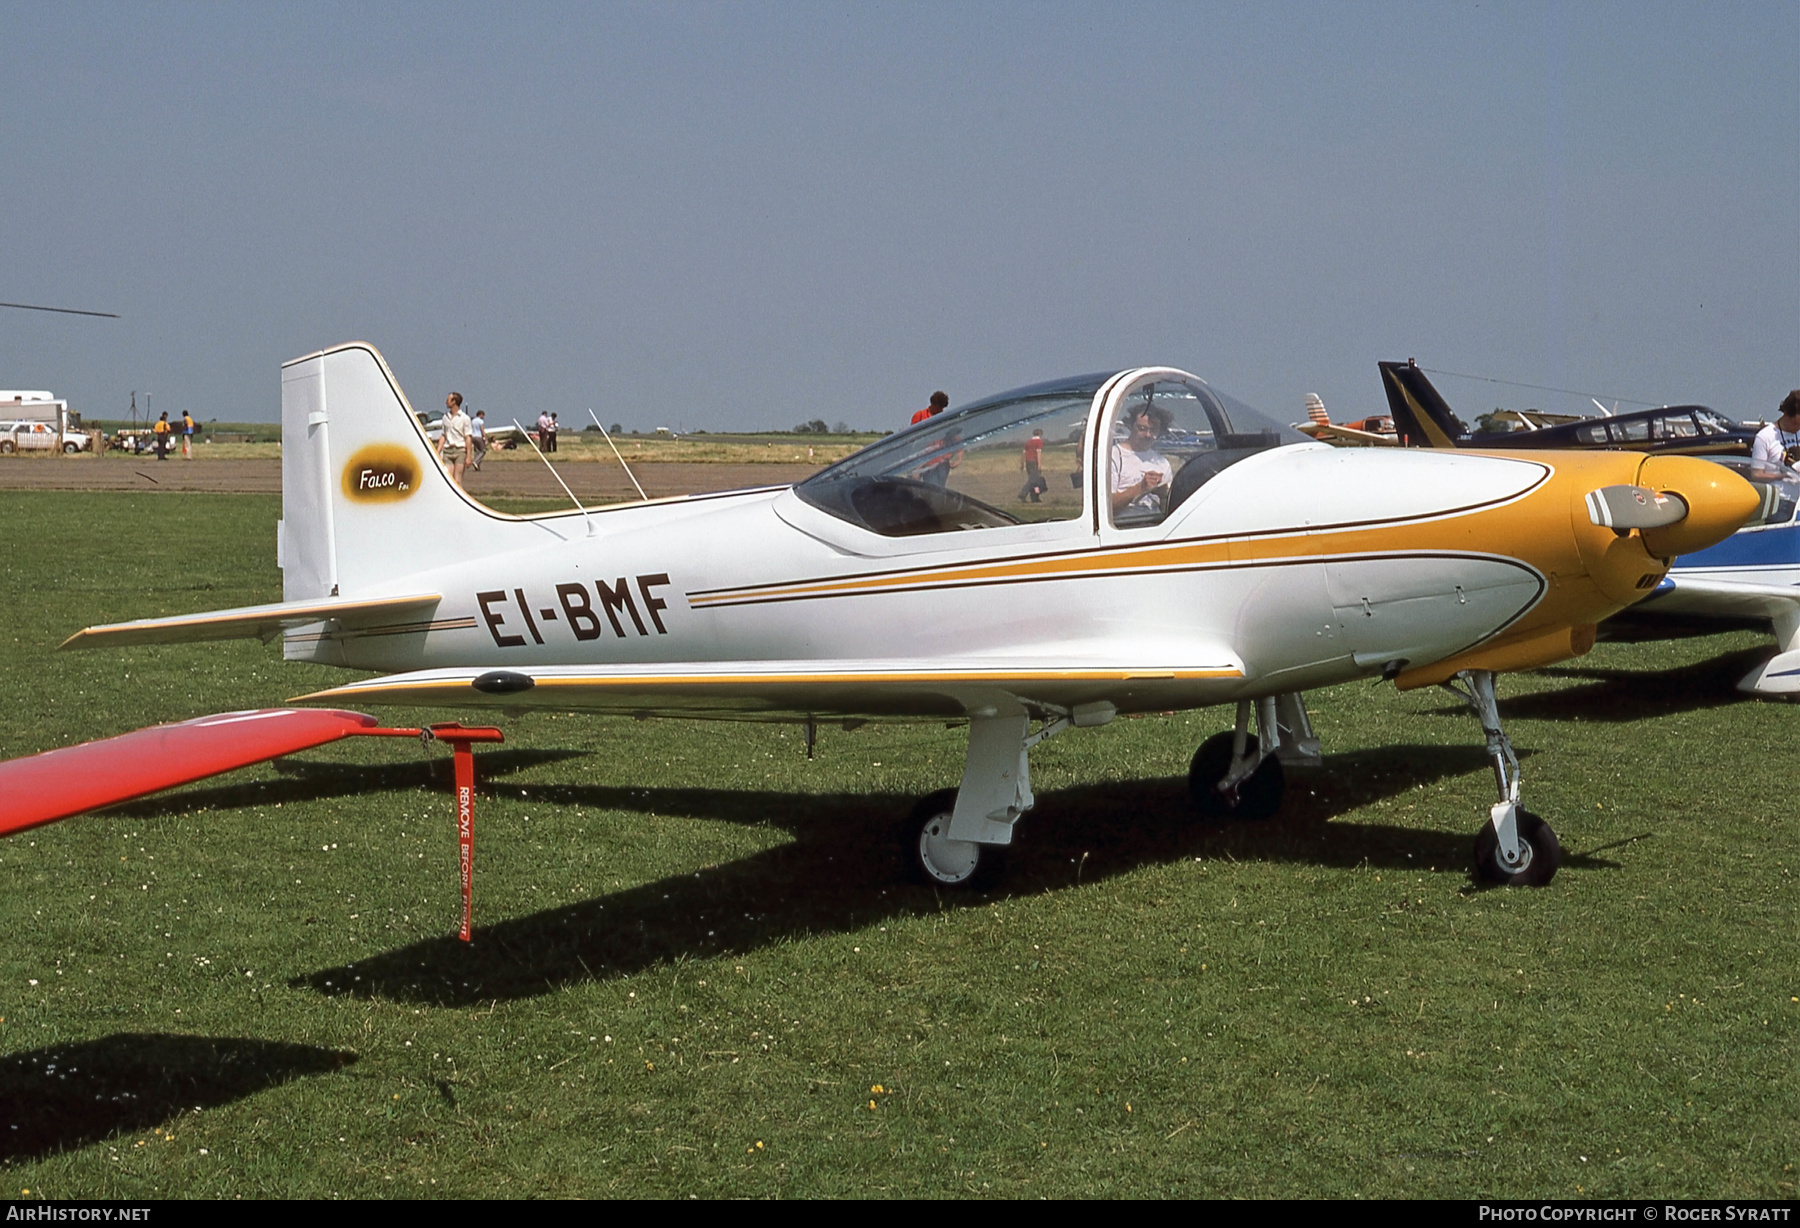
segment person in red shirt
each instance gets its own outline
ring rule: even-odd
[[[1041,474],[1041,459],[1044,442],[1041,429],[1036,429],[1024,445],[1021,462],[1026,475],[1026,481],[1020,492],[1020,502],[1040,503],[1042,494],[1048,487]]]
[[[947,408],[949,401],[946,393],[940,390],[935,392],[931,395],[928,406],[914,413],[911,419],[911,424],[916,424],[936,415],[942,412]]]

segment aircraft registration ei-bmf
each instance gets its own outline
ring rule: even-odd
[[[1700,460],[1629,453],[1543,454],[1335,448],[1307,440],[1176,368],[1146,367],[1048,382],[972,403],[897,432],[799,484],[527,516],[504,515],[476,503],[447,479],[387,365],[371,346],[350,343],[293,361],[283,368],[283,510],[278,547],[285,599],[278,604],[86,628],[66,648],[283,635],[286,658],[384,672],[303,700],[806,722],[876,718],[967,720],[970,740],[959,789],[929,796],[915,812],[909,851],[929,880],[949,887],[983,879],[1033,803],[1027,752],[1042,739],[1125,715],[1235,704],[1235,725],[1198,748],[1189,783],[1202,812],[1263,818],[1281,803],[1284,764],[1319,763],[1302,692],[1369,675],[1457,690],[1480,718],[1499,796],[1476,840],[1476,871],[1488,880],[1541,885],[1555,872],[1560,846],[1544,822],[1521,807],[1519,767],[1498,716],[1493,676],[1585,653],[1597,622],[1654,590],[1672,559],[1724,539],[1759,507],[1757,492],[1727,469]]]

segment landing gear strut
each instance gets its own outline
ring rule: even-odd
[[[958,790],[946,789],[928,795],[914,807],[907,827],[912,836],[907,848],[911,865],[928,885],[950,888],[977,887],[993,881],[1001,871],[1006,846],[954,839],[949,836]]]
[[[1244,820],[1266,820],[1279,810],[1285,791],[1285,765],[1319,766],[1319,741],[1313,734],[1300,693],[1289,693],[1238,702],[1235,729],[1214,736],[1203,743],[1190,762],[1189,794],[1198,812],[1205,817],[1232,817]],[[1256,719],[1258,734],[1249,733],[1252,714]]]
[[[1481,724],[1494,770],[1500,800],[1490,809],[1490,821],[1477,835],[1474,847],[1474,871],[1481,881],[1516,886],[1541,886],[1550,883],[1560,863],[1560,844],[1554,832],[1540,817],[1524,809],[1520,803],[1520,774],[1518,760],[1498,715],[1493,672],[1461,671],[1456,677],[1464,684],[1460,687],[1453,681],[1442,684],[1471,707]]]
[[[1017,820],[1036,804],[1029,777],[1028,751],[1035,745],[1070,729],[1096,727],[1109,723],[1117,713],[1112,703],[1100,701],[1063,709],[1040,703],[1033,705],[1042,724],[1036,733],[1029,732],[1033,715],[1012,696],[995,696],[970,711],[969,744],[961,786],[927,795],[911,812],[903,841],[907,861],[918,877],[931,886],[946,888],[978,887],[994,880],[1001,870],[1006,847],[1011,844]]]

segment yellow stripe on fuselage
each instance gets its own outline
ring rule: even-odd
[[[1601,486],[1633,483],[1644,456],[1631,453],[1561,453],[1528,455],[1459,452],[1541,467],[1541,480],[1519,493],[1473,507],[1430,512],[1410,519],[1275,529],[1253,534],[1088,549],[1008,559],[690,593],[691,608],[706,609],[748,604],[870,595],[911,590],[1325,561],[1329,559],[1436,554],[1509,558],[1534,569],[1547,579],[1545,598],[1508,634],[1552,625],[1593,623],[1641,596],[1644,576],[1661,576],[1667,565],[1649,556],[1636,537],[1621,538],[1573,513],[1588,491]]]

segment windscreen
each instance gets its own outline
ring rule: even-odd
[[[885,536],[907,536],[1079,518],[1083,511],[1082,440],[1094,397],[1114,373],[1093,373],[1014,390],[932,416],[860,451],[795,487],[797,496],[831,515]]]

